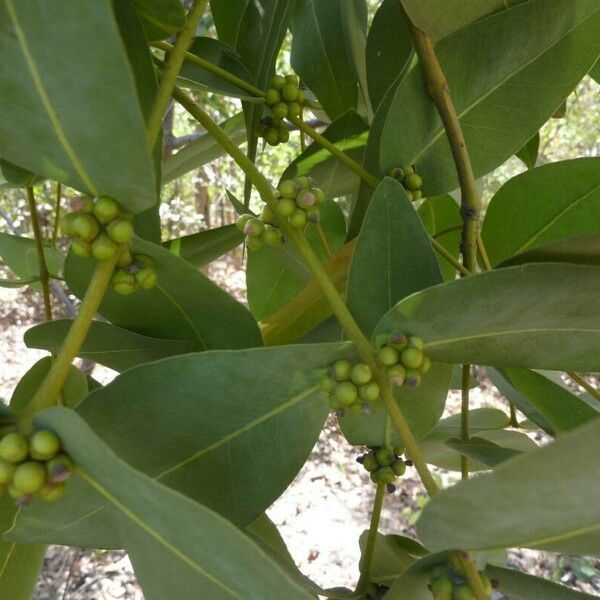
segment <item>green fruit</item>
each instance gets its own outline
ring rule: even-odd
[[[246,245],[249,250],[257,250],[263,247],[263,243],[260,237],[248,236],[246,236],[245,241]]]
[[[492,583],[490,579],[485,573],[481,572],[479,573],[484,589],[488,595],[492,593],[493,589],[493,587]]]
[[[406,469],[406,465],[403,461],[398,459],[394,461],[391,465],[391,467],[393,471],[396,476],[401,476],[405,473]]]
[[[60,451],[61,445],[59,438],[54,432],[47,430],[42,430],[35,433],[31,438],[29,443],[31,456],[33,459],[46,461],[54,458],[59,451]]]
[[[285,76],[285,83],[298,87],[299,85],[299,77],[294,74],[290,74]]]
[[[375,471],[370,472],[370,478],[373,483],[379,483],[379,478],[377,470],[373,470]]]
[[[376,350],[379,350],[387,344],[388,340],[388,336],[385,334],[377,334],[376,338],[375,339],[374,346]]]
[[[391,366],[397,363],[399,356],[397,350],[390,346],[385,346],[379,350],[377,354],[377,358],[380,364],[384,366]]]
[[[296,228],[301,229],[306,226],[307,220],[307,215],[305,211],[301,208],[297,208],[294,212],[289,218],[289,222],[292,226]]]
[[[38,495],[43,501],[50,502],[58,500],[59,498],[63,496],[65,489],[65,483],[46,483],[38,493]]]
[[[337,381],[344,381],[349,379],[350,377],[352,365],[349,360],[337,360],[332,366],[332,373],[334,377]]]
[[[119,250],[119,246],[114,242],[105,234],[100,234],[91,245],[92,256],[99,261],[107,261],[113,259],[117,254]]]
[[[301,190],[296,197],[296,204],[300,207],[306,209],[311,208],[316,205],[316,199],[313,193],[309,190]]]
[[[430,358],[424,355],[423,360],[419,368],[420,373],[423,375],[427,373],[430,370],[431,366],[431,362]]]
[[[100,225],[94,216],[90,214],[78,214],[73,222],[73,229],[76,235],[83,241],[91,241],[97,237],[100,231]]]
[[[271,83],[271,87],[277,89],[277,90],[282,88],[286,83],[286,78],[282,75],[276,75],[272,78]]]
[[[422,195],[422,194],[421,190],[415,190],[410,193],[411,197],[410,200],[413,202],[415,202],[421,199]]]
[[[405,177],[415,172],[414,167],[411,165],[403,165],[401,168],[404,173],[404,175]]]
[[[375,454],[377,461],[380,466],[388,466],[394,461],[394,457],[393,453],[390,449],[385,447],[380,447],[382,448],[377,449]]]
[[[127,245],[124,245],[121,249],[119,256],[117,260],[117,267],[127,267],[133,263],[133,257],[131,252],[131,248]]]
[[[59,221],[60,229],[63,234],[68,237],[74,237],[75,233],[73,226],[73,220],[79,215],[72,213],[68,213],[61,216]]]
[[[388,339],[389,344],[395,347],[396,349],[401,350],[405,348],[408,344],[408,339],[406,335],[402,332],[396,331],[398,332],[393,332],[389,334]]]
[[[357,399],[358,395],[357,389],[355,385],[348,381],[344,381],[337,385],[334,391],[334,396],[336,400],[344,406],[349,406],[355,403]]]
[[[13,463],[2,460],[0,462],[0,484],[2,485],[7,484],[11,482],[14,474],[15,469],[15,465]]]
[[[310,177],[306,176],[301,176],[299,177],[298,177],[294,180],[296,189],[298,191],[305,189],[303,190],[308,190],[312,185],[313,181]]]
[[[410,336],[408,339],[408,344],[409,346],[417,349],[422,351],[424,347],[424,344],[423,339],[417,336]]]
[[[380,390],[379,385],[375,382],[368,383],[359,387],[359,397],[364,400],[368,402],[374,402],[379,398],[380,394]]]
[[[453,591],[452,600],[477,600],[477,597],[468,585],[455,585]]]
[[[9,485],[7,488],[10,496],[15,499],[20,499],[23,495],[22,491],[21,491],[13,485]]]
[[[322,189],[317,187],[310,188],[315,198],[316,203],[317,207],[325,201],[325,194],[323,190]]]
[[[275,88],[268,88],[265,93],[265,102],[269,105],[275,105],[280,102],[281,96],[279,90]]]
[[[46,471],[43,465],[38,462],[26,462],[17,466],[13,477],[12,484],[16,489],[20,490],[22,494],[32,494],[38,492],[44,485],[46,481]]]
[[[307,219],[310,223],[317,224],[320,222],[320,212],[318,208],[317,207],[313,207],[306,210]]]
[[[404,367],[400,364],[396,364],[386,369],[386,375],[390,383],[395,386],[402,386],[406,378],[406,371]]]
[[[376,471],[378,483],[387,484],[393,483],[395,481],[396,477],[391,467],[387,466],[382,466]]]
[[[297,102],[290,102],[288,105],[288,116],[291,117],[297,117],[300,115],[301,111],[301,107],[299,103]]]
[[[84,257],[88,257],[92,256],[91,244],[78,239],[73,239],[71,242],[70,247],[73,253],[77,256]]]
[[[409,173],[405,178],[403,184],[407,189],[411,191],[415,191],[420,189],[422,185],[422,178],[418,174],[414,173]]]
[[[124,270],[117,270],[113,275],[111,282],[114,291],[122,295],[127,295],[134,292],[136,289],[136,283],[134,275]]]
[[[268,224],[273,224],[276,222],[276,218],[275,214],[269,206],[265,205],[261,213],[260,219],[263,223]]]
[[[90,214],[93,212],[94,204],[92,199],[88,197],[82,196],[78,196],[71,201],[71,208],[73,212],[80,213],[85,213]]]
[[[288,217],[294,214],[296,210],[296,206],[294,201],[287,197],[283,197],[277,202],[276,211],[280,216],[284,217]]]
[[[246,224],[249,220],[253,218],[254,217],[250,214],[242,214],[237,218],[235,223],[237,228],[241,231],[243,232]]]
[[[53,459],[46,463],[46,470],[49,481],[53,483],[64,482],[69,478],[74,466],[72,461],[66,454],[59,454]]]
[[[272,145],[270,146],[275,146],[279,144],[279,135],[277,129],[272,127],[266,129],[264,134],[264,138],[267,144]]]
[[[129,242],[133,235],[133,226],[131,222],[125,219],[115,219],[106,226],[106,230],[110,238],[117,244],[123,244]]]
[[[412,388],[415,388],[419,386],[421,382],[421,376],[420,372],[416,370],[408,369],[406,372],[405,384]]]
[[[452,580],[449,577],[445,576],[443,577],[437,578],[431,581],[431,592],[434,600],[452,600],[452,594],[454,585]]]
[[[404,170],[400,167],[395,167],[389,170],[388,175],[400,181],[404,179],[405,175]]]
[[[335,381],[328,376],[326,376],[321,379],[320,385],[322,390],[327,393],[332,393],[334,390],[336,385]]]
[[[105,196],[99,198],[94,205],[93,212],[100,223],[105,224],[119,216],[120,212],[119,207],[116,201],[109,197]]]
[[[140,268],[143,267],[153,267],[154,264],[152,259],[148,256],[144,255],[134,255],[133,257],[133,261],[136,265],[136,266]]]
[[[277,128],[280,143],[285,143],[290,140],[289,139],[289,131],[285,125],[282,125]]]
[[[275,117],[279,119],[284,119],[288,114],[288,105],[284,102],[278,102],[272,107],[272,111]]]
[[[295,198],[297,193],[297,189],[293,180],[285,180],[278,185],[278,190],[282,196],[289,198]]]
[[[302,104],[306,101],[306,97],[303,91],[304,90],[299,89],[298,92],[297,99],[296,97],[296,102],[301,105]]]
[[[403,365],[408,369],[418,369],[422,363],[423,359],[423,353],[418,349],[413,347],[409,347],[402,351],[400,355],[400,359]]]
[[[263,233],[265,226],[260,220],[255,218],[252,218],[246,221],[243,231],[247,236],[252,237],[259,237]]]
[[[367,383],[371,380],[372,376],[372,372],[369,366],[363,363],[356,363],[351,367],[350,377],[353,382],[358,385],[362,385]]]
[[[396,456],[400,456],[404,454],[406,450],[406,448],[404,444],[397,444],[393,449],[393,451]]]
[[[29,444],[27,438],[22,434],[15,431],[4,436],[0,441],[0,459],[12,463],[17,463],[26,459],[29,454]]]
[[[375,456],[372,452],[369,452],[364,458],[362,465],[368,472],[372,472],[378,469],[379,465]]]
[[[282,235],[279,229],[270,225],[266,225],[263,233],[261,238],[264,243],[271,246],[278,246],[282,244],[283,240]]]
[[[362,414],[362,410],[361,406],[357,404],[354,404],[350,406],[349,409],[350,414],[354,415],[358,415]]]

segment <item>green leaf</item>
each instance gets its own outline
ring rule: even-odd
[[[146,35],[150,41],[161,40],[166,38],[179,32],[185,24],[185,12],[182,3],[178,0],[131,0],[142,21]]]
[[[417,524],[420,539],[432,551],[450,548],[461,548],[467,550],[512,547],[524,547],[582,555],[595,554],[600,546],[600,506],[597,501],[599,490],[598,479],[594,476],[596,458],[600,449],[600,421],[596,420],[584,426],[561,436],[555,441],[539,449],[503,463],[491,473],[463,482],[436,495],[425,507]]]
[[[249,252],[246,276],[249,307],[258,321],[264,319],[296,295],[303,287],[310,275],[304,278],[304,265],[296,255],[295,250],[287,244],[282,247],[264,247],[259,250]],[[320,205],[321,224],[332,252],[336,252],[343,244],[346,232],[344,216],[338,204],[332,201]],[[326,259],[324,248],[315,227],[309,224],[305,232],[306,237],[311,246],[322,262]],[[297,260],[301,272],[295,264]]]
[[[482,437],[476,436],[472,436],[467,441],[460,438],[452,438],[446,441],[446,444],[458,452],[458,453],[489,467],[494,467],[499,464],[522,453],[521,451],[496,444]]]
[[[504,392],[508,391],[509,399],[529,418],[552,435],[558,434],[573,429],[586,423],[593,419],[600,417],[600,413],[593,408],[582,399],[564,387],[547,378],[543,374],[528,370],[507,368],[499,370],[499,375],[513,388],[516,393],[511,393],[500,383],[499,389]],[[495,376],[494,382],[498,381]],[[540,414],[542,419],[537,418]]]
[[[190,352],[192,345],[191,341],[162,339],[145,336],[107,323],[93,321],[86,337],[77,354],[81,358],[90,360],[120,372],[134,366],[171,356]],[[72,324],[72,320],[59,320],[40,324],[29,329],[25,334],[24,340],[28,347],[44,349],[54,353],[58,352]]]
[[[482,236],[492,265],[498,265],[515,255],[530,251],[540,246],[574,236],[589,234],[597,234],[600,229],[600,212],[598,208],[600,201],[600,158],[582,158],[543,165],[509,180],[493,197],[487,210],[482,230]]]
[[[494,408],[485,407],[474,409],[468,411],[469,429],[471,434],[489,430],[503,429],[509,426],[510,419],[504,411]],[[450,437],[460,435],[461,429],[461,415],[458,413],[441,420],[436,426],[433,433],[443,433]]]
[[[595,308],[600,291],[600,267],[564,264],[532,264],[482,273],[433,287],[406,298],[384,316],[376,328],[376,333],[400,330],[422,337],[425,341],[424,352],[434,360],[460,364],[478,364],[508,367],[594,372],[598,370],[600,341],[600,319]],[[465,298],[470,300],[465,308]]]
[[[21,187],[32,186],[43,179],[34,173],[11,163],[5,159],[0,159],[0,172],[5,180],[12,186],[17,187]]]
[[[189,143],[176,153],[166,157],[163,164],[162,183],[164,185],[180,177],[188,172],[201,167],[226,153],[213,136],[207,133]],[[238,146],[247,140],[243,114],[240,112],[219,125]]]
[[[233,248],[242,243],[244,239],[243,235],[234,224],[203,231],[167,241],[163,245],[176,255],[181,257],[195,267],[200,268],[204,266],[228,252]]]
[[[571,589],[550,581],[511,569],[488,565],[486,568],[486,572],[490,578],[498,580],[503,594],[513,600],[530,600],[533,598],[543,598],[543,600],[592,600],[598,597]]]
[[[209,352],[175,357],[129,370],[107,386],[91,394],[77,410],[98,435],[121,457],[135,468],[193,498],[241,525],[246,525],[258,517],[286,488],[302,466],[318,437],[328,411],[325,395],[317,385],[327,366],[337,359],[345,346],[338,344],[305,345],[236,351]]]
[[[399,4],[398,0],[384,0],[380,5],[375,14],[368,34],[366,50],[367,72],[369,95],[373,108],[377,108],[388,90],[392,86],[399,75],[407,66],[413,51],[410,33],[408,29]]]
[[[0,279],[0,287],[5,288],[17,288],[30,285],[34,283],[39,282],[40,278],[38,277],[32,277],[27,279],[18,279],[12,280],[4,279]]]
[[[538,158],[540,142],[540,137],[539,132],[536,132],[532,138],[516,153],[516,156],[526,165],[528,169],[533,169],[535,166]]]
[[[347,51],[346,30],[344,26],[342,3],[351,1],[357,11],[363,3],[359,0],[297,0],[292,22],[293,34],[291,53],[291,64],[300,77],[315,94],[328,116],[332,119],[340,116],[348,110],[356,108],[358,97],[358,84],[355,70]]]
[[[351,194],[358,188],[360,179],[355,173],[335,158],[314,141],[297,157],[291,162],[282,175],[282,180],[300,176],[309,175],[314,178],[318,186],[322,188],[328,198],[334,198]],[[365,146],[369,132],[368,124],[355,111],[351,110],[334,120],[321,134],[359,164],[362,160]]]
[[[49,371],[53,361],[53,357],[44,357],[35,363],[18,382],[13,392],[10,404],[12,409],[19,411],[23,410],[27,406]],[[72,408],[78,405],[88,395],[88,389],[87,378],[81,371],[73,366],[71,366],[62,390],[63,397],[65,405]]]
[[[210,62],[250,84],[254,85],[251,75],[234,51],[227,44],[211,38],[203,37],[196,37],[188,51],[193,54]],[[203,91],[207,90],[230,96],[236,97],[255,102],[260,101],[255,96],[213,73],[190,61],[185,61],[179,75],[185,86],[199,89]]]
[[[73,5],[51,5],[40,0],[25,3],[6,0],[0,8],[0,156],[22,167],[59,181],[91,195],[105,194],[114,197],[129,211],[136,213],[155,204],[155,175],[136,89],[126,53],[120,38],[109,0],[82,0]],[[66,22],[77,23],[77,27],[64,28]],[[79,85],[72,85],[75,77]]]
[[[453,367],[450,385],[450,389],[455,390],[462,390],[462,365],[454,365]],[[469,389],[479,387],[479,383],[477,379],[471,374],[469,378]]]
[[[532,250],[519,254],[515,255],[503,262],[500,266],[510,266],[529,263],[552,262],[556,263],[561,262],[596,265],[600,264],[600,234],[588,234],[590,235],[571,237],[537,247]]]
[[[596,82],[600,83],[600,60],[598,60],[590,71],[589,74]]]
[[[217,30],[218,38],[222,41],[234,47],[236,46],[241,21],[245,10],[248,4],[248,0],[210,0],[210,7],[212,16]]]
[[[74,412],[54,407],[38,415],[35,422],[38,426],[54,430],[59,436],[67,452],[77,464],[77,476],[102,496],[132,561],[135,571],[147,598],[181,598],[199,596],[213,599],[238,598],[252,598],[261,599],[283,595],[287,598],[311,598],[304,592],[242,532],[212,511],[157,483],[130,467],[115,455]],[[194,535],[189,530],[192,523]]]
[[[445,73],[469,151],[476,178],[493,170],[521,148],[549,118],[587,72],[600,53],[600,7],[595,0],[530,0],[476,22],[436,45],[436,54]],[[459,186],[449,143],[435,105],[428,96],[420,68],[417,64],[399,84],[385,121],[380,143],[380,167],[383,174],[399,164],[414,164],[424,179],[423,192],[425,196],[442,194]],[[554,74],[552,85],[546,85],[549,71]]]
[[[214,348],[236,348],[261,345],[261,337],[255,320],[245,308],[185,261],[160,246],[137,239],[133,245],[134,252],[152,257],[159,283],[151,290],[141,290],[128,296],[122,296],[109,289],[100,307],[100,313],[114,324],[143,335],[169,339],[189,340],[193,342],[192,350],[202,350]],[[81,259],[70,253],[65,266],[66,279],[72,291],[80,297],[85,293],[94,264],[93,259]],[[225,321],[227,328],[222,328]]]
[[[30,600],[32,596],[46,550],[46,546],[38,544],[34,545],[26,545],[0,539],[0,597],[12,600]],[[10,499],[4,498],[0,503],[0,531],[4,532],[11,528],[18,509]]]

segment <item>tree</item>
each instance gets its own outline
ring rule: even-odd
[[[0,6],[0,154],[5,187],[26,186],[35,240],[2,236],[0,251],[18,276],[2,285],[40,285],[48,319],[27,332],[26,344],[51,352],[24,376],[2,416],[0,486],[8,491],[1,503],[0,595],[16,599],[29,597],[47,543],[127,550],[147,598],[382,598],[489,598],[496,583],[508,598],[575,598],[583,595],[487,562],[486,550],[518,546],[587,555],[599,554],[598,468],[600,393],[580,374],[600,371],[599,158],[582,158],[536,167],[536,135],[600,56],[600,6],[593,0],[529,0],[521,3],[383,0],[368,27],[365,0],[266,0],[260,3],[212,0],[210,9],[219,39],[196,35],[208,2],[199,0],[186,13],[178,0],[81,0],[77,3],[5,0]],[[369,448],[358,456],[376,486],[370,529],[364,537],[358,589],[322,591],[299,573],[264,511],[285,490],[308,456],[329,411],[334,411],[349,442]],[[190,143],[196,166],[228,153],[246,179],[244,198],[229,198],[240,216],[237,223],[161,244],[159,210],[162,173],[177,173],[177,156],[161,152],[161,123],[173,98],[207,133]],[[377,533],[384,496],[399,487],[408,459],[413,463],[430,498],[416,525],[420,541]],[[37,218],[34,184],[49,179],[80,193],[67,214],[55,215],[71,245],[66,259],[56,250],[56,235],[43,240]],[[250,311],[201,274],[198,267],[245,241]],[[286,143],[291,129],[310,141],[276,182],[269,182],[255,164],[259,146]],[[494,382],[511,400],[510,411],[469,411],[471,365],[487,366]],[[477,180],[517,153],[530,168],[497,191],[483,216]],[[82,300],[75,319],[52,321],[50,283],[62,272],[70,290]],[[218,125],[189,89],[242,99],[243,111]],[[90,358],[121,373],[105,388],[71,365],[75,356]],[[455,365],[463,392],[461,418],[440,421]],[[430,472],[442,446],[445,467],[460,471],[465,482],[443,490]],[[275,74],[275,61],[288,28],[292,31],[291,63],[296,73]],[[532,425],[557,439],[542,448],[533,447],[522,431]],[[566,372],[588,392],[577,396],[548,372]],[[398,559],[388,577],[381,556],[391,550]],[[321,133],[307,122],[311,115],[327,125]],[[260,195],[260,211],[251,211],[252,189]],[[519,423],[516,407],[529,419]],[[449,193],[459,188],[460,204]]]

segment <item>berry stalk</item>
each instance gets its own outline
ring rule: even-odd
[[[386,488],[386,484],[382,483],[377,483],[376,490],[371,517],[369,531],[364,554],[360,568],[361,572],[360,578],[357,587],[357,591],[363,591],[370,578],[370,571],[372,563],[376,539]]]

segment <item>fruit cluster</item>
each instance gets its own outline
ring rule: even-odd
[[[405,461],[401,459],[401,455],[405,452],[405,448],[402,444],[391,449],[386,447],[370,448],[369,452],[358,457],[357,460],[370,474],[371,480],[375,483],[382,483],[387,485],[387,491],[392,494],[396,489],[394,483],[397,477],[402,476],[406,470],[406,466],[412,464],[410,461]]]
[[[337,361],[330,366],[326,375],[321,382],[321,387],[329,396],[329,404],[332,410],[336,411],[339,416],[343,416],[348,409],[351,414],[371,413],[371,404],[380,398],[380,387],[373,379],[373,374],[371,369],[367,364],[360,362],[353,363],[349,360],[342,359]]]
[[[407,385],[415,389],[420,383],[423,375],[427,373],[431,367],[431,361],[423,352],[424,342],[419,336],[408,336],[402,332],[392,332],[391,334],[379,334],[376,339],[377,361],[385,368],[388,379],[392,385],[397,386]]]
[[[415,171],[414,166],[408,166],[396,167],[391,170],[389,174],[401,183],[407,192],[413,202],[419,200],[421,196],[422,179]]]
[[[245,234],[245,242],[248,249],[253,250],[260,249],[263,245],[278,246],[283,243],[283,236],[279,228],[273,224],[274,220],[272,212],[266,205],[259,217],[248,214],[240,215],[236,221],[236,227]]]
[[[18,506],[24,507],[30,504],[34,495],[46,501],[54,501],[60,498],[64,492],[65,482],[71,474],[73,464],[69,457],[61,452],[61,444],[59,438],[52,432],[48,430],[41,430],[32,434],[29,439],[24,434],[14,431],[3,436],[0,440],[0,498],[7,489],[9,495],[15,499]]]
[[[100,261],[112,260],[118,253],[117,266],[111,282],[113,289],[118,293],[126,295],[138,289],[149,289],[156,284],[156,275],[151,259],[140,255],[132,256],[130,242],[133,235],[132,216],[123,214],[116,201],[109,197],[104,196],[94,199],[79,196],[73,203],[73,212],[65,214],[61,219],[61,231],[71,238],[71,248],[74,254],[84,257],[92,257]]]
[[[289,132],[283,121],[286,117],[296,117],[300,115],[302,106],[305,101],[304,93],[299,87],[299,78],[295,75],[275,75],[271,81],[271,87],[265,91],[265,102],[271,113],[262,119],[259,128],[259,135],[264,138],[266,143],[272,146],[287,142],[289,138]]]
[[[463,567],[457,559],[451,555],[450,564],[436,568],[431,572],[429,588],[432,594],[434,600],[476,600],[476,596],[469,585],[467,581]],[[478,573],[488,597],[492,594],[493,589],[498,586],[498,582],[492,580],[483,572]]]

